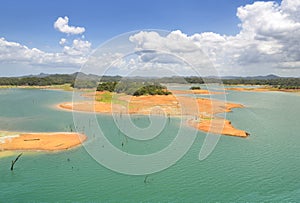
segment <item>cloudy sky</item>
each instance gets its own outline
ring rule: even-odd
[[[120,34],[134,30],[159,29],[170,31],[167,35],[163,35],[159,32],[151,31],[138,32],[126,37],[136,51],[153,49],[165,52],[191,60],[199,57],[199,49],[209,59],[213,67],[221,75],[260,75],[275,74],[283,76],[300,76],[300,0],[257,1],[249,0],[197,0],[175,1],[167,0],[139,1],[135,0],[121,1],[114,0],[110,1],[35,1],[31,0],[23,1],[1,1],[0,24],[0,76],[14,76],[43,73],[71,73],[77,71],[88,60],[88,56],[98,48],[103,43]],[[156,63],[166,64],[170,67],[178,62],[170,60],[166,63],[168,57],[145,54],[138,55],[140,62],[149,63],[149,57]],[[111,53],[112,55],[122,57],[122,53]],[[132,64],[137,63],[132,59],[126,61]]]

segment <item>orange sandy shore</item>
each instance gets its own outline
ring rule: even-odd
[[[200,123],[192,122],[190,120],[189,124],[194,127],[200,130],[205,132],[209,132],[215,134],[219,134],[231,136],[242,137],[248,137],[250,134],[245,131],[234,128],[229,120],[224,119],[220,118],[214,118],[216,119],[202,120]]]
[[[0,137],[0,151],[28,150],[29,151],[56,151],[69,149],[79,145],[84,142],[87,138],[85,135],[76,133],[59,132],[57,133],[20,133],[12,134],[10,131],[9,135]]]
[[[251,92],[263,92],[272,91],[266,88],[246,88],[238,87],[234,87],[232,88],[226,88],[226,90],[240,91]]]
[[[126,95],[118,95],[118,101],[121,101],[126,104],[121,105],[120,102],[112,103],[108,103],[96,101],[85,101],[72,104],[71,102],[59,104],[58,107],[63,109],[88,112],[107,113],[115,113],[134,114],[147,115],[152,114],[156,115],[177,116],[192,116],[196,118],[188,122],[190,126],[194,127],[202,131],[217,134],[227,135],[241,137],[246,137],[250,135],[243,130],[239,130],[233,127],[230,121],[217,117],[216,114],[227,112],[230,112],[232,108],[243,108],[243,105],[203,98],[196,98],[171,95],[158,95],[140,96],[138,97]],[[97,93],[96,97],[100,95],[104,93]]]
[[[202,90],[203,89],[199,90],[172,90],[170,91],[174,94],[206,94],[204,95],[211,94],[225,94],[225,92],[215,92],[207,90]]]
[[[300,89],[283,89],[263,87],[249,88],[235,87],[231,87],[233,88],[226,88],[226,90],[240,91],[245,92],[264,92],[277,91],[284,92],[299,93],[300,91]]]

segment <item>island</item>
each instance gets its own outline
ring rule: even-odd
[[[150,77],[124,77],[116,75],[112,76],[105,75],[101,76],[79,72],[71,74],[47,74],[33,75],[22,77],[4,77],[0,78],[0,88],[28,88],[51,89],[70,91],[77,89],[81,89],[85,96],[94,98],[94,100],[74,103],[69,102],[56,105],[60,108],[66,110],[74,110],[90,112],[94,111],[98,113],[121,113],[146,115],[150,113],[159,115],[163,114],[169,116],[191,116],[195,117],[188,122],[189,125],[205,132],[242,137],[246,137],[250,134],[242,130],[236,129],[230,121],[218,116],[219,113],[229,112],[233,108],[244,108],[239,104],[233,104],[206,98],[193,98],[189,97],[191,94],[198,95],[226,94],[225,91],[210,91],[204,88],[205,84],[210,83],[220,85],[221,90],[224,84],[228,87],[224,90],[265,92],[266,91],[300,92],[300,77],[282,77],[274,75],[245,77],[228,76],[223,78],[213,77],[207,77],[203,78],[195,76],[176,76],[152,78]],[[179,84],[192,86],[187,90],[169,90],[164,86],[159,84]],[[225,125],[221,130],[216,127]],[[94,94],[89,92],[97,90]],[[198,105],[192,105],[194,101]],[[209,109],[220,109],[211,111]],[[249,89],[248,85],[252,85]]]
[[[177,117],[182,116],[190,117],[188,125],[202,131],[218,134],[240,137],[246,137],[250,135],[245,131],[234,128],[230,121],[216,115],[218,114],[228,112],[229,112],[234,108],[243,108],[244,106],[239,104],[229,103],[217,100],[205,98],[196,98],[180,95],[183,93],[196,91],[196,94],[209,94],[208,90],[169,90],[159,84],[147,84],[138,89],[133,89],[129,86],[122,84],[118,88],[116,83],[110,82],[100,83],[97,89],[98,91],[88,93],[83,95],[83,96],[92,98],[91,101],[82,101],[74,103],[70,102],[58,104],[58,107],[62,109],[88,112],[105,113],[133,114],[144,115],[160,115]]]
[[[56,132],[50,133],[52,132],[42,133],[28,133],[22,132],[24,133],[11,132],[1,131],[0,142],[0,152],[7,151],[15,151],[19,150],[26,151],[55,151],[66,150],[80,145],[88,138],[84,135],[79,133],[69,132]]]

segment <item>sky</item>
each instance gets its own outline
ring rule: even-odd
[[[155,29],[170,31],[169,35],[160,36],[158,32],[139,32],[128,37],[129,41],[135,45],[134,49],[139,50],[153,48],[186,58],[198,57],[195,53],[200,50],[209,58],[214,67],[220,75],[239,75],[243,76],[275,74],[285,76],[300,76],[300,0],[257,1],[251,0],[188,0],[182,1],[160,0],[144,1],[131,0],[123,1],[119,0],[103,1],[72,1],[2,0],[0,11],[0,76],[14,76],[43,73],[70,73],[78,71],[82,65],[86,63],[91,53],[100,48],[102,44],[118,35],[135,30]],[[146,65],[150,62],[143,59],[150,59],[143,53],[130,63]],[[171,60],[166,63],[169,67],[176,66],[176,62]],[[121,53],[110,53],[117,56],[122,57]],[[159,57],[152,54],[151,58]],[[161,60],[155,60],[158,64]]]

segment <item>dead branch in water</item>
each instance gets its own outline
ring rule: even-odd
[[[12,160],[12,162],[10,170],[13,171],[14,170],[14,166],[15,164],[22,155],[24,153],[20,153],[22,154],[19,154],[15,160]]]
[[[32,138],[34,139],[24,139],[24,141],[39,141],[41,139],[37,138]]]
[[[148,182],[147,178],[148,180],[148,175],[146,175],[144,179],[144,183],[147,184]]]

